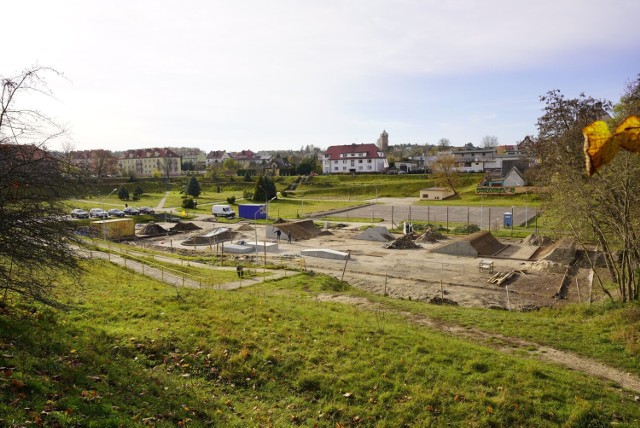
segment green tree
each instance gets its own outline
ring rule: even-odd
[[[81,272],[76,249],[84,244],[75,233],[75,225],[64,216],[67,212],[67,207],[61,200],[74,192],[73,183],[63,177],[63,160],[55,158],[47,152],[46,143],[64,134],[64,130],[36,108],[23,105],[17,107],[16,102],[36,102],[39,95],[52,95],[44,80],[45,75],[57,74],[54,70],[46,68],[33,68],[14,76],[0,76],[0,287],[2,298],[8,299],[17,295],[54,306],[61,306],[56,302],[53,291],[62,273],[79,276]]]
[[[272,199],[277,196],[277,191],[274,182],[267,176],[262,175],[258,177],[258,178],[253,195],[253,200],[260,202],[265,202]]]
[[[121,200],[129,200],[130,194],[129,196],[129,192],[124,185],[122,185],[119,190],[118,193],[118,198]],[[135,195],[136,195],[135,191],[134,194]]]
[[[196,198],[201,194],[202,190],[200,185],[196,177],[192,175],[187,186],[186,193],[191,196],[195,198]]]
[[[297,166],[296,169],[296,173],[301,175],[305,175],[315,171],[317,168],[317,155],[315,154],[312,156],[305,157]]]
[[[133,195],[139,197],[144,194],[144,192],[143,188],[139,185],[137,186],[136,186],[133,192]]]
[[[635,155],[627,152],[619,153],[613,161],[591,178],[586,175],[583,150],[584,140],[581,129],[594,121],[608,118],[612,127],[621,122],[625,118],[617,114],[611,119],[606,113],[611,110],[611,102],[581,95],[577,98],[567,99],[558,91],[551,91],[541,98],[545,102],[544,113],[538,121],[539,134],[535,144],[535,150],[541,160],[540,168],[537,175],[538,182],[548,184],[550,191],[544,205],[559,232],[570,230],[581,245],[596,244],[599,249],[617,288],[615,293],[610,293],[600,275],[596,275],[596,280],[604,292],[612,298],[617,298],[623,301],[639,300],[640,238],[640,163]],[[640,112],[632,94],[638,91],[639,81],[628,88],[627,93],[613,111],[626,114]]]

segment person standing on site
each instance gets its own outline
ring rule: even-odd
[[[277,229],[276,228],[276,232],[275,232],[277,237],[277,241],[280,241],[282,231],[281,233],[281,230]]]
[[[292,241],[292,235],[290,231],[287,232],[288,243],[291,243]]]

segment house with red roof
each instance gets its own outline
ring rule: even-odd
[[[330,146],[322,155],[322,170],[324,174],[333,174],[372,173],[382,173],[386,171],[389,165],[384,153],[374,144],[353,144],[347,145]]]

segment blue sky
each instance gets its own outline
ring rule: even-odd
[[[67,79],[50,79],[56,101],[39,101],[39,107],[71,129],[67,137],[76,149],[105,148],[115,150],[160,146],[191,146],[206,150],[261,150],[296,149],[310,144],[322,148],[338,144],[375,142],[384,128],[390,135],[390,143],[434,144],[446,137],[455,145],[479,144],[485,135],[497,136],[501,144],[512,144],[536,132],[535,124],[542,111],[539,96],[555,88],[572,97],[582,92],[617,102],[626,84],[640,74],[640,2],[636,0],[612,0],[606,3],[587,0],[541,0],[527,4],[510,0],[370,0],[168,1],[23,0],[2,5],[3,33],[12,35],[3,45],[0,75],[9,76],[35,64],[57,68]]]

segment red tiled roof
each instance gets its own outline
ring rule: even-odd
[[[127,150],[122,154],[121,159],[133,159],[150,158],[179,157],[175,152],[169,149],[165,148],[151,148],[149,149],[141,149]]]
[[[374,144],[352,144],[350,145],[331,146],[324,152],[324,156],[329,155],[329,160],[345,159],[345,157],[340,157],[341,154],[356,153],[366,153],[364,158],[384,158],[384,155],[379,155],[379,151],[378,147]],[[325,156],[324,159],[328,159]]]
[[[210,151],[208,155],[207,154],[207,159],[221,159],[224,155],[227,152],[223,150],[219,151]]]

